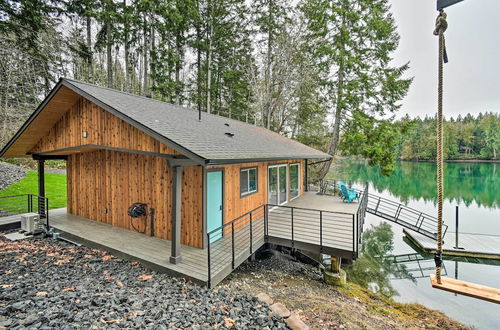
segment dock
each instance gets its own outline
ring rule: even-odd
[[[470,257],[485,259],[493,259],[500,260],[500,235],[496,235],[469,233],[459,233],[459,249],[455,247],[456,232],[448,232],[444,238],[443,251],[443,255],[451,256]],[[428,253],[435,253],[437,246],[436,240],[430,238],[415,232],[403,230],[405,236],[422,251]]]

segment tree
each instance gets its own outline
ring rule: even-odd
[[[399,40],[387,0],[371,0],[356,2],[345,0],[304,0],[300,6],[307,20],[309,29],[310,51],[313,55],[321,72],[325,98],[328,107],[334,109],[334,120],[328,152],[332,155],[336,155],[341,135],[342,124],[351,121],[361,121],[348,127],[362,127],[366,129],[356,134],[357,139],[365,140],[375,145],[379,142],[366,139],[371,138],[385,138],[384,134],[374,133],[373,129],[380,127],[388,127],[389,120],[381,120],[375,125],[376,118],[393,113],[400,107],[399,102],[407,93],[411,80],[402,78],[409,64],[398,67],[390,67],[391,54],[397,47]],[[391,169],[393,160],[387,153],[380,153],[381,148],[349,148],[350,152],[367,157],[388,171]],[[322,168],[319,174],[320,179],[327,174],[331,164],[329,160]],[[366,122],[372,122],[368,127]],[[396,139],[389,139],[395,143]],[[348,130],[345,134],[352,133]]]

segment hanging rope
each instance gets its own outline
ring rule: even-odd
[[[445,12],[441,10],[437,18],[434,33],[439,39],[438,62],[438,96],[437,125],[437,186],[438,208],[438,215],[437,250],[434,258],[436,266],[436,279],[439,284],[441,284],[442,250],[443,242],[442,238],[443,216],[443,143],[443,62],[447,64],[448,60],[445,45],[444,33],[448,26],[446,19],[447,16]]]

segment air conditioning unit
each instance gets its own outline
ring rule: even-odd
[[[28,232],[33,232],[38,230],[41,226],[40,218],[39,214],[33,213],[29,213],[21,215],[21,230]]]

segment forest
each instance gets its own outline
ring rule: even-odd
[[[397,158],[420,159],[432,158],[432,153],[412,146],[404,134],[407,129],[418,142],[419,125],[432,125],[432,120],[395,120],[413,79],[407,73],[410,63],[399,66],[392,65],[392,57],[400,40],[388,0],[349,1],[345,0],[160,0],[0,0],[0,145],[4,145],[62,76],[140,95],[263,126],[281,134],[330,153],[362,157],[380,166],[385,175],[391,171]],[[458,147],[472,147],[472,154],[487,158],[497,152],[496,146],[492,150],[485,134],[482,143],[468,137]],[[331,166],[327,161],[319,171],[319,176],[325,176]],[[493,125],[498,125],[497,115]]]
[[[445,160],[475,159],[486,160],[499,159],[500,143],[500,113],[481,113],[475,117],[468,113],[465,117],[460,116],[444,121],[444,139],[443,151]],[[407,117],[400,120],[398,124],[407,123],[408,127],[401,136],[398,144],[397,153],[399,159],[404,160],[435,160],[436,156],[436,122],[434,118],[430,117],[411,119]]]

